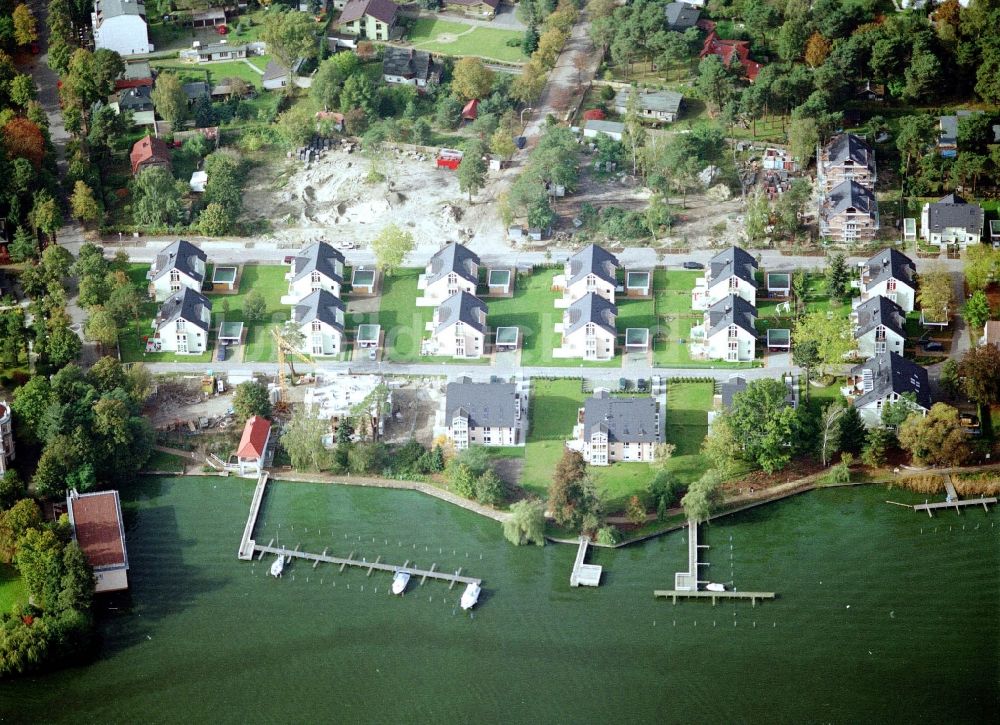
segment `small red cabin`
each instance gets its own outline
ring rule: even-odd
[[[453,170],[457,169],[463,157],[463,153],[459,150],[442,148],[438,152],[436,160],[436,164],[438,168],[447,168]]]

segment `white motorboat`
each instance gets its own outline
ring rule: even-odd
[[[705,586],[707,591],[718,592],[722,592],[726,591],[724,584],[718,583],[709,583]]]
[[[481,588],[479,584],[473,582],[468,584],[465,591],[463,592],[460,603],[463,610],[470,610],[477,602],[481,592]]]
[[[403,571],[397,571],[393,578],[391,592],[396,595],[401,595],[405,590],[410,579],[410,573]]]
[[[270,574],[275,577],[280,577],[282,574],[284,566],[288,559],[290,558],[280,554],[273,563],[270,570]]]

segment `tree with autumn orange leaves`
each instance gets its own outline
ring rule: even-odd
[[[23,158],[31,162],[36,169],[40,167],[44,156],[45,148],[44,136],[38,125],[24,117],[15,117],[4,125],[0,137],[9,158]]]
[[[832,43],[819,33],[815,31],[807,41],[804,57],[807,64],[812,68],[816,68],[822,65],[831,51]]]

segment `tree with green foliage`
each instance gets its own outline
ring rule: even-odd
[[[60,368],[73,361],[78,359],[82,350],[82,341],[76,333],[64,326],[59,326],[52,330],[48,337],[46,348],[46,357],[50,365],[56,368]]]
[[[142,225],[158,227],[175,223],[180,219],[182,211],[181,199],[183,192],[180,183],[175,181],[170,172],[161,167],[156,166],[143,169],[132,182],[133,192],[132,215],[135,222]]]
[[[482,141],[474,138],[465,145],[462,159],[457,170],[458,181],[460,190],[469,194],[469,202],[471,205],[473,195],[485,185],[487,168],[483,157],[485,153]]]
[[[566,449],[557,465],[549,492],[548,508],[559,526],[579,525],[584,514],[593,512],[596,507],[596,495],[586,473],[586,463],[579,452]]]
[[[101,306],[97,306],[92,309],[85,324],[85,333],[89,339],[97,343],[103,351],[112,351],[118,343],[118,325],[112,314]]]
[[[916,396],[910,392],[902,394],[896,401],[888,401],[883,405],[881,415],[881,421],[883,426],[890,431],[895,431],[913,414],[919,412],[919,408],[916,401]]]
[[[86,224],[95,222],[99,220],[101,215],[100,209],[90,187],[83,181],[77,180],[74,186],[74,190],[70,200],[70,203],[73,216]]]
[[[38,258],[39,254],[39,250],[37,237],[28,229],[23,226],[17,226],[12,243],[9,246],[9,253],[12,261],[16,263],[21,263]]]
[[[16,367],[22,356],[27,353],[27,332],[25,326],[25,314],[23,308],[16,306],[8,306],[0,311],[0,359],[12,367]]]
[[[243,316],[245,321],[249,323],[259,322],[264,319],[267,307],[267,302],[260,290],[252,289],[244,299],[243,310]]]
[[[267,388],[263,385],[254,381],[250,381],[239,384],[236,388],[233,400],[233,408],[237,424],[241,426],[250,418],[254,416],[269,418],[272,412],[271,405]]]
[[[316,125],[314,109],[309,102],[303,102],[294,105],[280,114],[276,121],[276,128],[287,146],[292,147],[302,146],[311,139],[315,133]]]
[[[229,233],[232,230],[233,222],[230,212],[221,203],[209,203],[198,216],[198,228],[200,233],[205,236],[222,236]]]
[[[16,555],[19,541],[27,531],[40,526],[43,520],[41,510],[38,505],[33,499],[21,498],[14,502],[5,510],[0,510],[0,562],[11,563]],[[10,481],[15,481],[13,476]]]
[[[533,543],[538,546],[543,546],[545,542],[544,533],[545,525],[544,506],[540,501],[522,500],[510,505],[510,516],[503,523],[504,536],[508,541],[516,546],[526,545]]]
[[[893,433],[883,426],[879,425],[872,428],[868,431],[867,439],[861,454],[862,462],[866,465],[875,468],[883,466],[886,461],[887,449],[891,445],[893,437]]]
[[[475,99],[482,99],[489,95],[494,79],[494,72],[486,67],[480,59],[475,57],[463,57],[455,64],[452,75],[451,89],[453,94],[462,101],[469,101]]]
[[[698,77],[695,84],[700,94],[706,101],[711,111],[716,114],[735,96],[735,78],[732,70],[726,67],[716,55],[708,55],[700,61],[698,68]]]
[[[954,303],[954,291],[950,274],[947,269],[937,263],[920,275],[920,281],[917,298],[925,319],[932,322],[945,322],[949,319]]]
[[[505,488],[504,483],[492,468],[488,468],[476,478],[474,485],[474,497],[476,501],[482,504],[490,506],[496,506],[503,500]]]
[[[803,168],[815,154],[817,145],[820,139],[818,126],[816,119],[808,117],[792,119],[788,130],[789,150],[792,156]]]
[[[56,234],[64,222],[58,203],[52,196],[43,191],[36,194],[32,208],[29,216],[29,220],[33,228],[44,233],[54,244],[57,239]]]
[[[348,51],[337,53],[326,59],[320,64],[314,76],[310,90],[310,94],[316,104],[325,110],[339,108],[340,92],[347,79],[359,71],[361,67],[361,61],[355,53]]]
[[[775,379],[757,379],[749,382],[745,389],[735,394],[730,409],[722,415],[728,420],[736,439],[740,442],[740,457],[758,466],[768,473],[772,473],[785,467],[790,460],[798,432],[797,411],[787,404],[787,387],[783,381]]]
[[[186,119],[188,110],[187,99],[180,78],[172,72],[162,72],[157,77],[157,81],[151,93],[152,102],[157,113],[176,130],[181,130]]]
[[[690,485],[682,500],[686,517],[690,520],[700,522],[707,521],[721,500],[721,494],[720,487],[723,479],[716,469],[708,469],[700,478]]]
[[[671,471],[660,468],[650,481],[647,489],[652,500],[653,505],[656,509],[658,518],[661,521],[665,519],[667,510],[677,504],[684,489],[683,485]]]
[[[824,278],[827,294],[838,303],[842,303],[849,292],[850,288],[851,274],[847,267],[845,255],[838,252],[831,254],[828,258]]]
[[[977,244],[968,246],[964,267],[965,281],[973,292],[986,289],[989,284],[1000,278],[1000,250],[994,248],[990,245],[982,244]]]
[[[319,28],[308,13],[287,10],[276,6],[271,8],[264,18],[260,37],[267,45],[268,53],[272,55],[277,63],[292,77],[295,64],[300,59],[311,59],[316,57],[317,51],[316,32]],[[294,86],[292,82],[285,87],[285,92],[290,94]]]
[[[748,197],[746,207],[744,228],[750,243],[757,243],[763,241],[767,235],[767,229],[770,218],[770,205],[767,197],[759,188]]]
[[[864,448],[868,433],[860,414],[853,405],[847,405],[843,414],[839,420],[839,429],[840,449],[858,455]]]
[[[845,358],[854,348],[854,343],[851,322],[847,316],[828,316],[824,311],[816,311],[803,316],[794,323],[793,336],[796,348],[802,345],[815,345],[815,364],[821,376],[825,374],[826,367],[841,364]]]
[[[406,255],[413,249],[414,243],[413,235],[394,224],[387,224],[379,233],[372,242],[372,249],[376,259],[377,266],[386,274],[390,274],[403,263]]]
[[[309,471],[321,471],[329,466],[330,453],[323,445],[323,436],[329,433],[330,427],[328,422],[303,409],[297,409],[280,437],[281,445],[289,455],[293,469]]]
[[[23,498],[27,493],[25,485],[17,471],[10,467],[0,478],[0,512],[5,511],[10,508],[19,500]]]
[[[959,411],[953,407],[943,403],[935,403],[925,416],[914,412],[898,427],[897,436],[900,446],[912,454],[914,462],[923,465],[961,466],[971,457],[968,432],[961,423]]]
[[[971,327],[976,329],[983,328],[985,324],[991,317],[991,311],[989,301],[984,291],[980,289],[975,291],[966,302],[964,308],[964,317]]]
[[[341,91],[340,100],[340,110],[346,114],[352,109],[361,108],[369,119],[377,114],[378,90],[374,82],[363,73],[356,73],[347,78]]]
[[[19,45],[24,46],[36,41],[38,39],[37,22],[30,8],[26,5],[22,3],[17,5],[12,11],[13,31],[14,41]]]

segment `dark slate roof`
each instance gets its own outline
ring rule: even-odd
[[[667,23],[670,30],[681,32],[691,27],[694,27],[700,16],[700,10],[692,5],[682,2],[672,2],[666,5],[665,12]]]
[[[431,284],[445,277],[452,272],[469,281],[478,285],[478,267],[480,263],[479,257],[462,244],[450,243],[433,255],[429,263],[430,271],[426,278],[426,283]]]
[[[123,110],[152,110],[154,106],[151,96],[151,90],[150,86],[137,86],[121,90],[119,94],[118,101],[119,108]]]
[[[827,215],[833,215],[841,213],[853,208],[859,212],[873,216],[877,208],[877,202],[873,191],[853,180],[845,180],[833,188],[829,193],[827,201]]]
[[[338,23],[342,25],[359,19],[365,15],[369,15],[388,25],[392,24],[396,16],[398,9],[397,5],[391,0],[349,0],[342,11]]]
[[[870,289],[882,281],[893,278],[915,288],[915,265],[911,259],[896,249],[887,248],[870,258],[865,265],[869,270],[870,279],[865,288]]]
[[[439,72],[432,55],[428,52],[385,45],[383,57],[383,74],[423,80],[428,81]]]
[[[852,369],[852,376],[861,376],[865,369],[871,370],[873,379],[873,389],[857,397],[854,402],[855,407],[860,407],[893,393],[897,394],[912,393],[916,396],[917,404],[928,410],[932,405],[927,369],[893,352],[887,352],[875,356]]]
[[[438,307],[437,314],[438,323],[435,332],[437,334],[459,321],[485,334],[486,328],[485,319],[481,322],[475,313],[476,310],[482,310],[484,319],[488,311],[487,305],[476,297],[463,290],[450,296]]]
[[[638,93],[638,104],[640,109],[661,112],[678,113],[683,99],[682,94],[667,90],[658,91],[650,90],[643,90]],[[616,95],[614,102],[614,108],[627,108],[632,89],[620,89]]]
[[[963,198],[955,194],[949,194],[938,201],[929,205],[928,221],[931,232],[942,232],[948,228],[963,228],[967,233],[981,234],[984,226],[984,211],[976,204],[970,204]]]
[[[211,312],[212,304],[205,296],[188,287],[183,287],[178,291],[174,293],[164,301],[159,310],[156,319],[156,330],[160,329],[165,325],[179,318],[197,326],[207,332],[210,326],[210,316],[208,321],[203,321],[201,313],[203,308]]]
[[[204,282],[204,274],[197,271],[194,264],[196,258],[206,262],[208,257],[205,252],[186,240],[179,240],[166,247],[157,254],[154,267],[157,271],[152,280],[159,279],[172,269],[176,268],[199,282]]]
[[[607,433],[609,442],[659,442],[660,438],[656,402],[652,397],[614,397],[603,391],[584,402],[584,435],[587,440],[596,432],[603,431]]]
[[[728,381],[721,383],[720,389],[722,404],[725,409],[731,408],[736,394],[745,391],[748,385],[748,381],[743,376],[731,376]],[[785,382],[788,390],[786,398],[786,405],[794,407],[796,402],[796,398],[793,384],[790,380]]]
[[[565,285],[569,286],[591,274],[612,284],[616,285],[616,270],[620,265],[616,257],[599,246],[591,244],[570,257],[568,261],[570,272]]]
[[[317,242],[306,247],[297,253],[292,262],[293,282],[299,280],[315,271],[317,271],[338,283],[342,284],[345,259],[341,253],[326,242]]]
[[[708,337],[728,328],[730,325],[734,324],[748,332],[756,339],[757,335],[755,327],[755,321],[757,316],[756,308],[740,296],[734,295],[729,295],[711,306],[708,311],[709,325]]]
[[[97,8],[104,20],[125,15],[136,15],[146,18],[146,12],[144,4],[131,0],[100,0],[97,4]]]
[[[876,164],[873,149],[862,139],[858,135],[848,133],[835,136],[826,147],[827,156],[830,162],[838,163],[850,160],[856,165],[865,166],[874,172]]]
[[[182,88],[189,101],[194,101],[202,97],[210,97],[210,87],[205,81],[198,81],[184,84]]]
[[[318,320],[331,326],[343,333],[344,329],[344,316],[345,308],[344,304],[340,299],[324,289],[320,289],[311,293],[296,304],[292,311],[292,317],[299,326]]]
[[[881,324],[905,338],[905,311],[896,303],[884,296],[878,295],[868,300],[857,307],[855,311],[858,321],[854,336],[857,338],[873,330]]]
[[[467,418],[470,427],[517,427],[516,409],[516,386],[511,383],[473,383],[465,379],[463,381],[448,383],[446,390],[446,421],[448,425],[458,414]]]
[[[262,78],[262,81],[279,80],[277,79],[287,78],[288,74],[287,70],[272,59],[267,62]]]
[[[601,296],[594,293],[589,293],[574,302],[567,308],[566,313],[568,320],[564,325],[563,335],[569,334],[591,322],[616,335],[616,327],[615,323],[618,311],[615,305]]]
[[[755,275],[758,266],[756,260],[747,252],[739,247],[733,246],[721,252],[710,260],[709,267],[713,287],[717,282],[727,279],[734,274],[741,279],[747,282],[756,288],[757,286]]]

